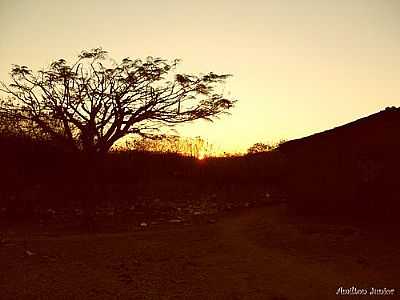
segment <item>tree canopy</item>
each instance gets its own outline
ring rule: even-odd
[[[230,75],[210,73],[198,75],[176,73],[179,60],[169,61],[165,59],[148,57],[144,60],[126,58],[118,63],[108,58],[108,53],[99,47],[88,51],[82,51],[74,63],[70,64],[64,59],[56,60],[46,69],[34,73],[28,66],[13,65],[11,71],[11,84],[1,83],[0,90],[6,93],[10,96],[1,102],[0,109],[1,114],[19,122],[32,130],[54,139],[63,139],[70,146],[81,151],[106,153],[115,142],[129,134],[136,134],[146,137],[159,133],[160,128],[199,119],[213,120],[214,117],[226,112],[234,105],[235,100],[225,98],[220,88]]]
[[[253,154],[267,152],[275,148],[274,147],[274,146],[268,144],[260,143],[262,142],[258,142],[252,145],[252,146],[248,148],[247,153],[249,154]]]

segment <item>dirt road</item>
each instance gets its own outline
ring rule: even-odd
[[[213,224],[186,226],[182,224],[174,224],[142,228],[130,233],[62,235],[54,236],[32,234],[25,242],[20,238],[9,239],[0,246],[0,299],[276,299],[337,299],[336,292],[339,287],[364,289],[379,288],[395,289],[398,296],[400,291],[400,248],[397,236],[371,234],[349,226],[336,226],[312,223],[298,223],[286,217],[282,207],[268,207],[260,209],[251,209],[223,217]],[[351,296],[350,299],[378,299],[370,296]]]

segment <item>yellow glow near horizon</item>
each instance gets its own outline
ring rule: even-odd
[[[197,157],[198,160],[202,160],[205,159],[205,154],[202,152],[200,152]]]
[[[112,58],[157,56],[182,59],[180,71],[195,73],[201,72],[230,73],[234,75],[225,88],[227,95],[240,100],[230,114],[213,123],[200,121],[178,127],[178,132],[184,136],[201,136],[216,147],[216,153],[231,152],[243,152],[255,142],[276,142],[281,139],[297,138],[336,126],[375,112],[389,106],[399,106],[400,66],[400,0],[354,0],[322,1],[306,0],[251,0],[246,2],[233,0],[172,1],[106,1],[2,0],[0,4],[0,21],[2,40],[0,47],[0,80],[7,80],[11,64],[27,65],[37,70],[59,58],[71,59],[82,50],[100,46],[109,51]]]

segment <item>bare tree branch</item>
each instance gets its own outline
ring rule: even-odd
[[[168,61],[164,59],[149,57],[145,60],[124,58],[120,63],[112,63],[107,59],[107,52],[100,48],[82,52],[71,66],[63,58],[52,62],[48,69],[34,73],[26,66],[13,65],[10,74],[12,83],[8,85],[2,82],[0,90],[11,96],[14,101],[2,102],[0,112],[22,119],[27,120],[50,136],[61,136],[81,150],[106,153],[116,141],[129,134],[148,136],[156,133],[163,124],[168,126],[200,119],[210,120],[230,109],[236,101],[224,98],[222,94],[216,91],[230,75],[226,74],[218,75],[212,72],[204,75],[178,74],[176,70],[179,60]]]

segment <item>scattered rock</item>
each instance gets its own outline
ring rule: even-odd
[[[53,216],[57,213],[56,212],[54,209],[49,208],[47,211],[47,213]]]
[[[44,256],[42,256],[42,258],[53,262],[57,260],[56,259],[55,257],[51,257],[46,255]]]
[[[169,220],[169,223],[180,223],[183,221],[180,219],[173,219]]]
[[[26,250],[25,253],[27,256],[32,256],[37,255],[35,253],[30,251],[31,250]]]

